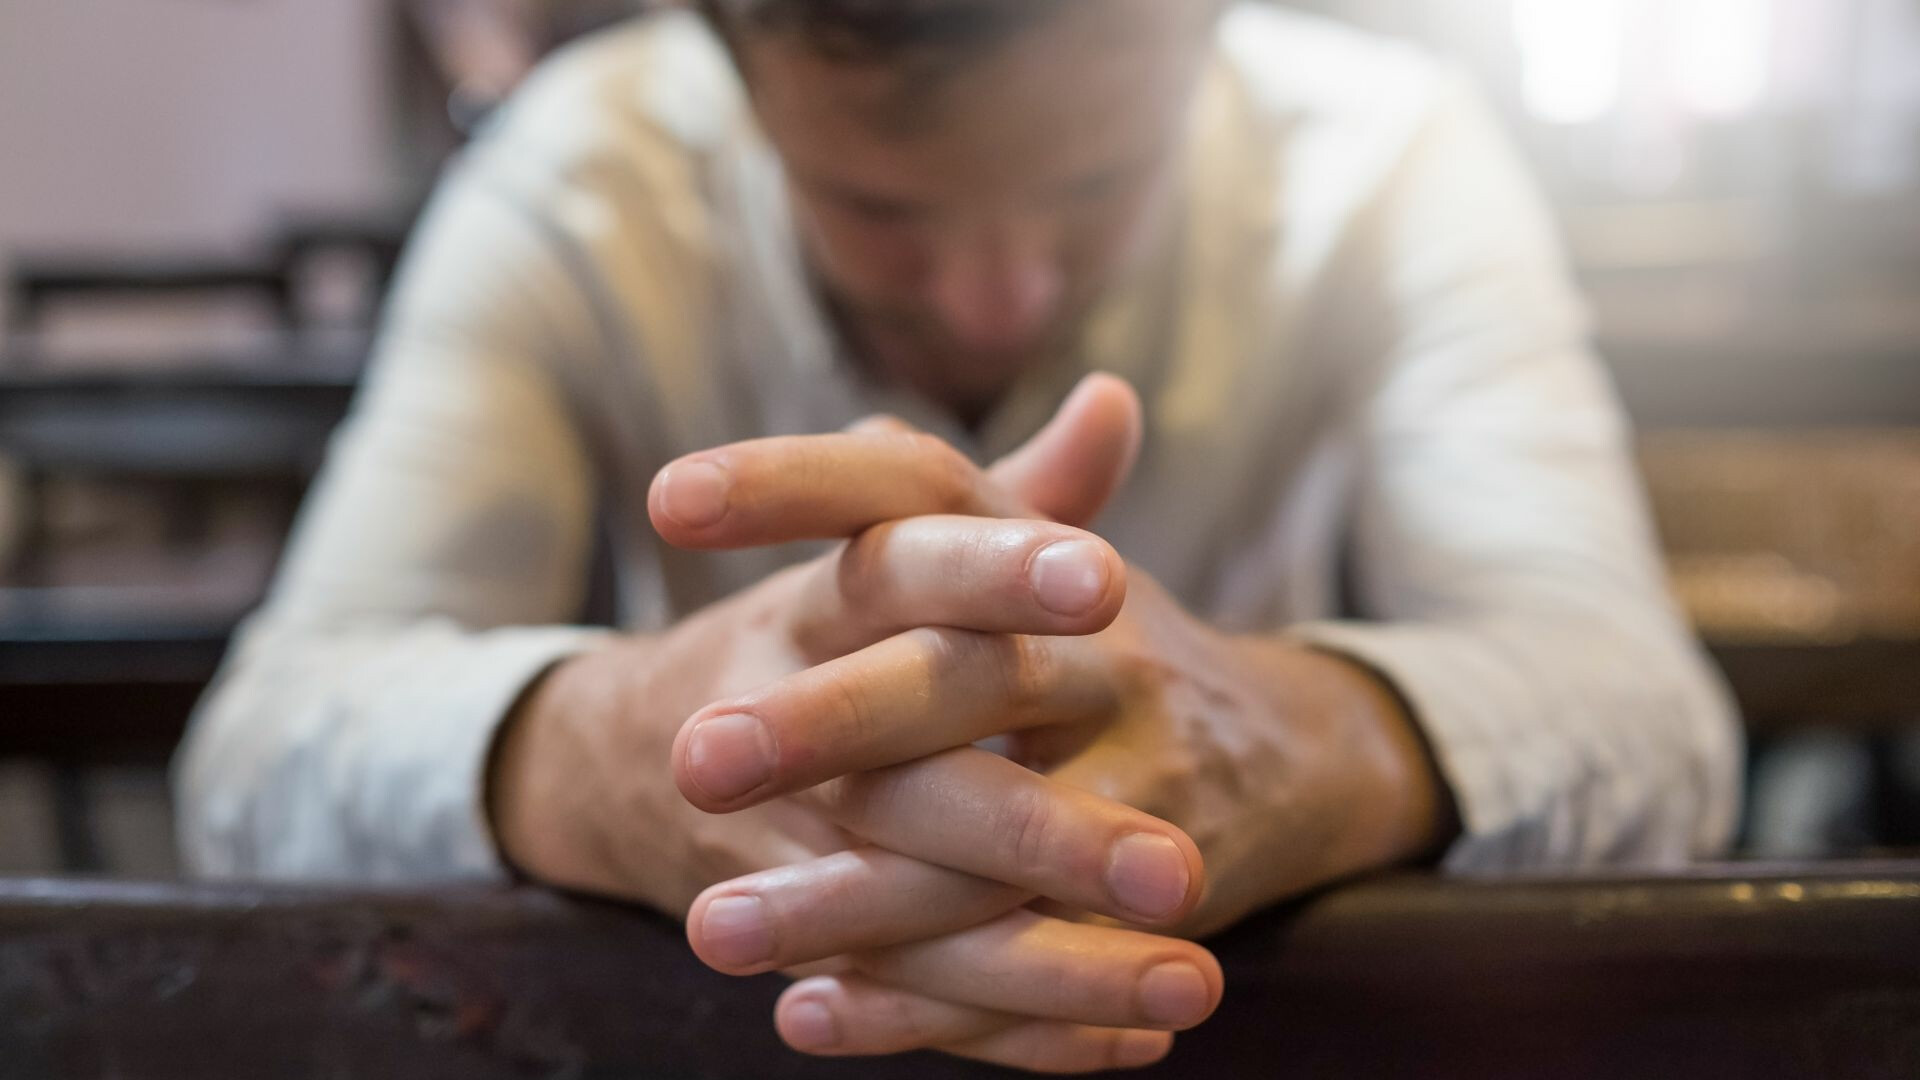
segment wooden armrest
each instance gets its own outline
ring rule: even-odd
[[[1665,878],[1469,881],[1406,876],[1359,883],[1247,922],[1214,943],[1227,972],[1227,998],[1214,1020],[1186,1035],[1152,1076],[1421,1076],[1425,1077],[1920,1076],[1920,862],[1791,867],[1711,867]],[[158,1077],[810,1077],[860,1075],[846,1063],[809,1060],[780,1047],[769,1018],[782,978],[732,979],[708,971],[690,955],[677,924],[654,914],[522,888],[380,893],[204,885],[167,886],[65,881],[0,881],[0,1058],[27,1075]],[[866,1075],[932,1078],[1004,1074],[927,1055],[866,1066]]]

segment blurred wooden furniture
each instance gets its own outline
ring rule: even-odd
[[[395,211],[352,215],[305,214],[287,217],[261,251],[244,255],[26,256],[8,266],[9,322],[0,336],[33,341],[43,328],[49,309],[57,303],[106,299],[175,300],[243,293],[263,299],[275,325],[289,333],[303,326],[302,279],[318,259],[340,255],[365,262],[364,289],[369,309],[387,291],[417,206],[407,205]],[[38,358],[28,353],[9,358],[15,367]]]
[[[1887,730],[1920,722],[1920,428],[1810,431],[1671,431],[1644,436],[1640,452],[1676,591],[1732,683],[1750,726],[1760,730],[1810,723]]]
[[[0,369],[0,453],[39,470],[109,475],[163,482],[268,480],[310,475],[322,456],[327,436],[343,414],[358,380],[359,349],[314,351],[296,337],[274,338],[240,357],[216,354],[137,367],[102,368],[78,364],[65,371],[38,364],[26,350],[10,351]]]
[[[311,349],[298,336],[286,336],[258,355],[193,357],[131,370],[82,364],[71,374],[15,349],[0,366],[0,456],[20,469],[25,481],[25,522],[14,554],[0,574],[0,757],[31,757],[54,766],[56,820],[63,867],[77,872],[101,867],[82,770],[108,763],[163,764],[171,754],[193,703],[210,680],[235,624],[259,600],[279,539],[353,394],[361,353]],[[43,517],[51,484],[76,480],[143,486],[160,492],[172,523],[153,545],[194,548],[196,523],[219,498],[243,495],[279,518],[246,580],[162,580],[92,585],[62,581]],[[236,569],[215,561],[213,572]],[[170,560],[154,557],[156,571]]]
[[[40,332],[47,310],[55,301],[113,296],[136,296],[147,300],[159,296],[202,296],[229,293],[250,293],[264,298],[281,325],[292,326],[297,319],[291,281],[281,266],[269,261],[218,258],[138,259],[121,258],[99,261],[80,259],[31,259],[15,264],[10,280],[14,298],[10,306],[12,334],[31,336]]]
[[[1214,942],[1227,976],[1224,1004],[1206,1025],[1180,1036],[1171,1059],[1141,1076],[1701,1077],[1908,1078],[1920,1067],[1920,862],[1782,867],[1713,866],[1675,877],[1478,881],[1406,876],[1365,881],[1251,920]],[[653,914],[523,889],[471,889],[407,894],[64,881],[0,881],[0,1056],[10,1075],[212,1080],[228,1077],[654,1077],[770,1080],[851,1075],[849,1063],[802,1058],[779,1045],[769,1017],[783,978],[729,979],[699,965],[675,923]],[[860,1075],[951,1078],[1008,1075],[939,1056],[862,1063]]]
[[[14,587],[0,594],[0,619],[57,615],[59,598],[19,599],[17,589],[47,585],[45,566],[55,556],[43,523],[45,486],[60,478],[149,486],[174,507],[176,518],[192,518],[212,496],[238,490],[265,499],[288,519],[323,457],[327,439],[348,408],[357,382],[361,348],[315,347],[294,335],[264,341],[258,350],[239,355],[210,354],[134,368],[79,365],[72,373],[33,362],[29,353],[16,349],[0,357],[0,455],[20,470],[24,479],[23,530],[10,565],[0,567],[0,584]]]

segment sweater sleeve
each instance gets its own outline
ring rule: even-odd
[[[1353,518],[1354,579],[1364,618],[1300,626],[1298,636],[1361,661],[1389,678],[1413,708],[1461,812],[1463,832],[1446,865],[1461,870],[1618,863],[1670,864],[1718,850],[1729,838],[1737,813],[1739,733],[1728,697],[1670,597],[1631,458],[1628,426],[1596,359],[1548,215],[1484,108],[1457,86],[1436,106],[1363,229],[1357,264],[1379,286],[1371,310],[1383,362],[1356,403],[1360,483]]]
[[[594,323],[552,236],[470,162],[443,187],[412,246],[366,380],[301,516],[269,601],[245,628],[195,717],[174,769],[181,844],[188,867],[204,874],[369,880],[486,876],[501,872],[482,807],[485,766],[495,729],[530,682],[556,660],[590,646],[596,632],[564,625],[582,609],[594,498],[593,466],[554,371],[555,363],[592,345],[582,337]]]

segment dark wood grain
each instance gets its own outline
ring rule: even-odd
[[[768,1021],[781,978],[731,979],[706,971],[688,953],[676,924],[648,913],[521,889],[375,894],[265,888],[0,881],[0,1072],[9,1077],[64,1076],[142,1078],[563,1077],[785,1078],[851,1076],[937,1078],[1002,1074],[927,1055],[859,1065],[809,1060],[780,1047]],[[1719,867],[1680,877],[1480,882],[1405,876],[1354,885],[1249,922],[1215,942],[1229,978],[1225,1005],[1150,1076],[1695,1077],[1916,1077],[1920,1064],[1920,864],[1884,863],[1795,868]]]

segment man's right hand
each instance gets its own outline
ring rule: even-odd
[[[679,914],[707,884],[762,872],[703,903],[689,932],[703,958],[725,971],[762,971],[917,942],[941,941],[917,957],[960,1001],[907,993],[867,978],[840,981],[870,999],[863,1015],[894,1020],[835,1035],[855,1053],[933,1045],[1023,1067],[1071,1070],[1148,1062],[1166,1051],[1165,1031],[1198,1023],[1219,998],[1219,968],[1198,946],[1123,929],[1010,913],[1038,894],[1135,924],[1172,924],[1193,908],[1203,884],[1197,849],[1174,826],[1072,788],[1026,796],[1042,780],[982,751],[958,749],[887,769],[849,801],[845,782],[718,816],[697,811],[681,793],[711,810],[747,800],[765,778],[764,740],[746,720],[715,716],[689,728],[680,788],[671,773],[673,734],[699,707],[804,671],[827,693],[857,700],[874,689],[837,682],[833,659],[890,639],[912,649],[923,626],[1028,636],[1096,633],[1116,615],[1125,593],[1125,565],[1103,540],[1053,520],[1090,518],[1122,475],[1132,452],[1131,416],[1116,424],[1114,386],[1095,383],[1073,397],[1052,426],[988,477],[939,441],[880,425],[845,435],[741,445],[721,459],[677,464],[656,482],[650,506],[666,538],[695,547],[720,519],[747,534],[770,520],[788,537],[849,538],[834,554],[777,575],[656,637],[625,639],[557,666],[527,697],[500,740],[490,805],[504,855],[532,875],[555,884],[642,900]],[[781,921],[824,925],[783,901],[838,895],[882,904],[823,921],[846,931],[836,939],[782,940]],[[781,888],[784,869],[837,851],[826,864],[846,876],[845,889]],[[803,475],[884,477],[869,488],[810,491],[792,472],[796,448],[820,461]],[[926,693],[990,696],[1000,688],[944,686],[928,667]],[[863,827],[883,815],[891,849],[863,844]],[[1059,860],[1110,865],[1102,875],[1066,872]],[[781,476],[756,474],[768,462],[781,462]]]

